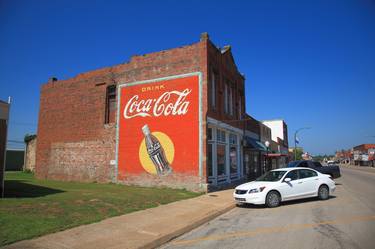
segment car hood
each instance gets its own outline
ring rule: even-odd
[[[247,182],[249,183],[242,184],[236,187],[236,189],[247,190],[248,190],[261,187],[266,187],[272,184],[274,182],[257,181],[253,181],[251,182]]]

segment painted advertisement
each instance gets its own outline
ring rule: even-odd
[[[199,97],[199,73],[192,74],[120,85],[119,92],[118,135],[117,158],[118,176],[120,180],[132,175],[148,174],[160,177],[167,177],[171,175],[180,173],[194,175],[198,175],[199,167],[199,116],[200,112]]]

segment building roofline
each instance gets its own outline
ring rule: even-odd
[[[277,121],[281,121],[285,122],[284,119],[280,119],[282,118],[278,119],[272,119],[264,120],[260,120],[260,122],[266,122]]]

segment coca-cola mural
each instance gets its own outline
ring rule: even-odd
[[[200,95],[199,88],[200,75],[196,73],[191,74],[120,85],[119,90],[118,133],[117,158],[118,176],[120,180],[132,175],[147,174],[162,177],[167,177],[172,174],[180,174],[178,173],[197,175],[199,171],[199,136],[200,108],[199,99]]]

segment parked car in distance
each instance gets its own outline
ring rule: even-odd
[[[322,200],[326,200],[336,190],[335,182],[331,179],[329,175],[323,174],[315,170],[307,168],[282,168],[269,171],[254,181],[243,184],[236,187],[233,196],[237,203],[264,204],[268,207],[275,207],[279,206],[281,202],[291,200],[313,197],[317,197]]]
[[[288,164],[287,167],[305,167],[313,169],[320,172],[321,173],[330,175],[333,179],[339,178],[341,176],[341,172],[339,166],[335,165],[324,166],[319,162],[307,160],[301,160],[297,161],[293,161]]]

